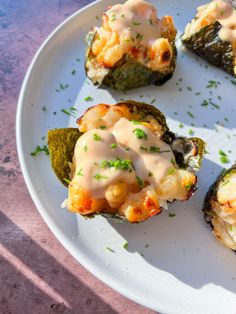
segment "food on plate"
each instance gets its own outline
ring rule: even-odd
[[[232,250],[236,250],[236,164],[229,169],[223,171],[215,182],[210,188],[205,198],[203,210],[205,215],[206,222],[210,224],[212,228],[214,234],[217,239],[224,245]]]
[[[194,19],[186,25],[185,31],[182,37],[183,43],[196,54],[205,59],[210,63],[223,69],[234,76],[236,76],[236,11],[231,1],[229,0],[214,0],[207,4],[198,7],[198,11]]]
[[[134,223],[143,221],[161,212],[163,208],[167,208],[167,204],[176,200],[188,200],[197,188],[197,178],[195,173],[200,167],[205,150],[205,144],[200,138],[188,138],[178,137],[168,129],[164,115],[156,108],[148,104],[131,101],[126,101],[114,105],[100,104],[87,110],[83,116],[77,120],[79,131],[73,128],[49,130],[48,135],[48,145],[52,166],[58,177],[64,184],[68,184],[68,198],[65,203],[66,207],[70,210],[85,216],[91,216],[98,214],[114,217]],[[72,146],[74,153],[72,157]]]
[[[114,89],[123,91],[142,86],[153,84],[159,85],[170,79],[174,72],[176,59],[176,51],[175,42],[176,30],[171,16],[165,16],[160,19],[157,18],[157,12],[154,6],[143,0],[129,0],[123,4],[117,4],[109,7],[102,17],[102,27],[94,27],[92,31],[88,33],[86,40],[87,44],[85,68],[88,78],[96,85],[102,85],[110,87]]]

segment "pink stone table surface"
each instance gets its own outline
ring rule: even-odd
[[[0,314],[73,313],[141,313],[155,313],[134,303],[105,285],[86,270],[75,260],[68,253],[55,238],[43,221],[33,203],[26,188],[17,157],[15,135],[15,116],[18,96],[21,84],[27,68],[33,56],[43,41],[54,28],[69,15],[88,3],[88,0],[0,0],[0,195]]]

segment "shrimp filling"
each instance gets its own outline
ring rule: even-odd
[[[142,120],[131,120],[131,114],[125,106],[116,106],[98,105],[88,111],[79,122],[80,131],[85,132],[78,140],[74,150],[72,179],[69,185],[69,194],[67,205],[69,210],[86,215],[101,212],[116,213],[133,223],[145,220],[161,212],[161,208],[167,201],[187,199],[192,186],[196,181],[195,175],[188,171],[178,168],[175,158],[170,146],[161,140],[161,127],[155,119],[151,116],[146,117],[146,121]]]

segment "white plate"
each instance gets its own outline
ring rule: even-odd
[[[86,79],[84,71],[84,38],[91,26],[98,23],[96,17],[110,4],[116,2],[107,0],[93,3],[72,16],[56,29],[39,50],[28,71],[23,84],[18,104],[17,121],[17,143],[20,162],[29,191],[40,213],[56,237],[77,260],[95,275],[110,286],[131,299],[150,308],[165,313],[236,313],[236,257],[234,253],[220,245],[213,237],[209,228],[204,222],[201,207],[205,193],[223,166],[220,162],[218,152],[220,148],[226,152],[231,149],[235,153],[228,153],[232,163],[236,158],[235,141],[236,102],[236,86],[232,85],[230,76],[211,66],[185,50],[178,41],[178,56],[177,67],[173,78],[161,87],[152,86],[134,90],[125,94],[93,87]],[[49,128],[75,126],[75,118],[68,116],[61,112],[61,108],[68,108],[75,104],[79,117],[89,106],[100,102],[117,103],[121,98],[139,100],[150,102],[156,98],[155,104],[167,115],[169,126],[181,135],[188,135],[189,128],[193,130],[195,135],[207,140],[209,153],[203,163],[203,167],[199,174],[199,189],[189,202],[171,204],[169,211],[177,214],[174,218],[170,218],[167,212],[138,225],[123,224],[119,225],[100,217],[90,220],[86,220],[59,207],[61,203],[66,197],[67,191],[58,181],[50,167],[48,157],[43,154],[36,157],[30,156],[30,152],[38,145],[44,145],[45,141],[41,140]],[[175,0],[155,1],[160,15],[172,14],[180,35],[185,25],[193,16],[197,7],[202,1]],[[201,102],[210,97],[221,109],[216,109],[213,105],[201,106]],[[206,87],[211,79],[220,82],[215,90]],[[70,85],[65,89],[57,92],[60,83]],[[93,101],[86,102],[82,99],[87,96],[93,96]],[[127,240],[129,244],[128,250],[123,249],[123,245]],[[179,128],[180,121],[184,124],[184,128]],[[187,112],[193,113],[194,118],[190,117]],[[217,120],[225,126],[216,125]],[[114,252],[107,251],[107,247],[111,248]],[[76,70],[76,74],[72,75],[72,70]]]

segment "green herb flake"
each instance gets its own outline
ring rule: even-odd
[[[171,175],[175,173],[176,169],[174,168],[170,168],[167,173],[167,175]]]
[[[65,178],[62,179],[68,184],[71,182],[69,179]]]
[[[187,113],[193,120],[194,116],[193,113],[192,113],[189,111],[187,111]]]
[[[110,252],[115,253],[115,251],[109,247],[106,247],[106,250]]]
[[[148,248],[149,246],[149,244],[147,244],[146,243],[145,248]]]
[[[182,128],[180,129],[184,128],[184,124],[183,123],[179,123],[179,128]]]
[[[77,173],[78,176],[83,176],[83,169],[81,167]]]
[[[213,81],[215,80],[211,80],[209,81],[208,82],[208,86],[207,84],[206,88],[215,88],[216,89],[220,83],[221,82]]]
[[[122,14],[121,17],[124,18],[125,18],[125,14]]]
[[[143,35],[139,33],[136,34],[136,39],[140,41],[143,39]]]
[[[75,75],[76,74],[76,70],[72,70],[71,75]]]
[[[108,177],[106,176],[100,175],[102,174],[97,173],[96,176],[95,174],[93,178],[97,180],[98,181],[102,179],[108,179]]]
[[[128,248],[128,242],[126,242],[123,244],[123,248],[127,250]]]
[[[138,176],[136,176],[136,179],[138,184],[142,189],[144,186],[144,181],[142,180],[143,179]]]
[[[116,15],[114,13],[110,19],[111,22],[114,22],[116,19]]]
[[[49,155],[49,151],[47,146],[45,145],[42,147],[41,147],[38,145],[34,151],[29,154],[32,156],[36,156],[41,152],[45,152],[46,155]]]
[[[141,146],[140,145],[140,150],[147,151],[148,151],[148,148]]]
[[[188,132],[188,133],[191,137],[194,133],[194,132],[191,128]]]
[[[220,159],[221,162],[225,164],[230,162],[229,158],[226,156],[221,156]]]
[[[115,149],[117,146],[117,144],[116,143],[112,143],[110,146],[111,149]]]
[[[209,105],[209,102],[207,100],[203,100],[201,104],[201,106],[205,107]]]
[[[88,150],[88,148],[86,144],[83,148],[83,149],[86,153]]]
[[[45,105],[42,109],[42,111],[46,112],[47,110]]]
[[[143,139],[147,140],[147,135],[142,129],[138,128],[137,128],[133,130],[133,132],[136,136],[138,139]]]
[[[137,26],[141,24],[141,22],[135,21],[134,20],[132,24],[135,26]]]
[[[192,88],[188,86],[187,85],[187,89],[190,91],[192,91]]]
[[[109,168],[114,167],[116,169],[120,169],[124,171],[129,171],[130,173],[133,169],[132,168],[132,161],[130,160],[122,160],[118,158],[114,160],[103,160],[100,164],[100,168],[104,168],[109,167]]]
[[[150,25],[153,25],[153,23],[151,19],[148,20],[148,21]]]
[[[135,125],[141,124],[141,122],[136,120],[131,120],[131,122]]]
[[[92,101],[93,99],[93,97],[89,96],[88,96],[84,98],[84,101]]]
[[[169,216],[171,218],[176,216],[176,214],[175,213],[171,213],[170,211]]]
[[[148,177],[152,177],[153,175],[152,171],[151,173],[150,171],[148,174]]]
[[[99,16],[96,16],[97,21],[99,21]]]
[[[106,126],[102,125],[98,127],[100,128],[98,129],[105,130],[106,128]]]
[[[192,186],[192,183],[190,183],[185,186],[185,187],[187,191],[191,191],[190,190]]]
[[[100,141],[102,139],[101,136],[96,133],[93,134],[93,139],[96,141]]]
[[[156,100],[157,99],[152,99],[151,104],[154,104]]]
[[[80,62],[80,58],[76,58],[76,61],[79,62]]]
[[[156,153],[159,153],[160,152],[160,148],[156,146],[150,146],[150,150],[149,148],[150,152]]]
[[[231,80],[231,83],[234,85],[236,85],[236,80]]]
[[[196,92],[195,95],[197,95],[197,96],[201,94],[201,92]]]

